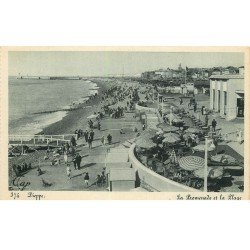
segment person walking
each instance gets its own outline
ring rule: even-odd
[[[72,159],[74,165],[75,171],[77,168],[77,154],[75,154]]]
[[[92,138],[89,134],[88,143],[88,145],[91,150],[92,148]]]
[[[90,135],[92,142],[94,139],[94,132],[95,131],[91,130],[89,135]]]
[[[214,118],[212,121],[212,126],[213,132],[215,132],[217,124],[216,120]]]
[[[65,149],[68,153],[70,146],[68,142],[67,141],[65,145]]]
[[[99,132],[101,129],[101,125],[99,120],[97,125]]]
[[[105,144],[105,139],[104,134],[101,138],[101,142],[104,147]]]
[[[112,143],[112,138],[111,134],[108,134],[107,138],[109,145]]]
[[[208,118],[208,115],[205,115],[205,125],[207,128],[209,120]]]
[[[78,171],[80,169],[81,159],[82,161],[82,157],[81,154],[80,156],[78,152],[76,156],[76,163]]]
[[[85,141],[87,144],[88,140],[89,133],[87,129],[86,130],[84,133]]]
[[[75,147],[76,145],[76,140],[74,136],[72,136],[70,141],[72,146]]]
[[[197,110],[197,102],[194,102],[193,106],[194,108],[194,112],[198,111]]]
[[[87,187],[89,184],[89,180],[90,178],[88,172],[87,172],[84,177],[84,182]]]
[[[78,139],[78,129],[75,130],[76,139]]]

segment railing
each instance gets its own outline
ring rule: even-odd
[[[42,144],[48,144],[52,142],[56,142],[57,147],[59,144],[59,142],[69,142],[72,136],[76,138],[74,139],[77,139],[77,135],[75,134],[64,134],[62,135],[9,135],[9,143],[12,144],[19,144],[23,145],[28,144],[35,144],[33,145]]]

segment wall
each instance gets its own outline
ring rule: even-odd
[[[243,91],[244,89],[244,79],[231,79],[225,80],[219,79],[217,80],[210,80],[210,109],[213,109],[213,88],[215,91],[215,107],[213,111],[218,112],[220,108],[220,116],[223,117],[225,116],[224,113],[224,91],[228,92],[227,93],[227,99],[226,114],[226,119],[229,120],[235,119],[237,115],[237,96],[236,91],[238,90]],[[220,90],[220,102],[219,104],[218,97],[218,90]]]
[[[128,191],[135,188],[135,181],[112,181],[112,192],[115,191]]]
[[[228,93],[227,91],[228,98],[227,109],[228,107],[227,114],[227,120],[230,120],[236,118],[237,114],[237,96],[236,92],[237,90],[239,91],[244,90],[244,79],[230,79],[230,80],[228,84]]]
[[[178,183],[168,179],[158,174],[144,166],[141,162],[138,161],[134,154],[135,144],[134,144],[130,147],[129,152],[129,158],[135,171],[138,171],[139,179],[157,191],[162,192],[199,192],[199,190],[194,189]]]

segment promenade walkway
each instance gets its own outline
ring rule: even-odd
[[[46,191],[53,190],[51,191],[62,190],[97,191],[107,191],[107,186],[98,187],[94,185],[97,175],[100,174],[105,166],[105,161],[108,149],[113,147],[118,148],[129,149],[123,145],[126,141],[130,145],[127,140],[135,138],[136,134],[133,130],[135,126],[136,126],[140,132],[142,128],[138,118],[134,118],[133,113],[125,113],[124,117],[117,119],[106,117],[101,120],[101,130],[94,129],[95,134],[91,150],[89,148],[84,138],[77,139],[77,146],[76,150],[82,157],[81,167],[78,171],[74,169],[71,157],[69,157],[69,160],[72,172],[72,178],[68,179],[66,172],[66,165],[63,161],[63,156],[59,157],[61,161],[60,165],[53,166],[49,165],[52,158],[52,152],[49,160],[41,160],[39,164],[37,160],[35,163],[38,167],[38,163],[44,173],[41,177],[37,175],[37,169],[35,168],[31,170],[22,177],[19,182],[26,182],[30,184],[24,190],[42,190]],[[107,136],[110,132],[113,138],[112,144],[103,146],[100,140],[102,135],[104,135],[106,140]],[[90,177],[89,186],[88,188],[84,183],[84,176],[87,171]],[[42,184],[41,178],[52,185],[48,187],[44,187]],[[123,128],[124,134],[120,134],[120,129]],[[13,189],[18,188],[14,186]]]

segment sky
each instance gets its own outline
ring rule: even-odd
[[[140,74],[144,71],[171,68],[176,69],[181,62],[182,67],[202,67],[233,66],[238,67],[244,65],[244,54],[237,52],[153,52],[99,52],[93,51],[83,52],[79,51],[75,52],[69,51],[65,52],[59,51],[13,51],[9,53],[9,76],[16,76],[19,74],[33,76],[37,75],[42,76],[74,76],[91,76],[126,75],[133,75]]]

